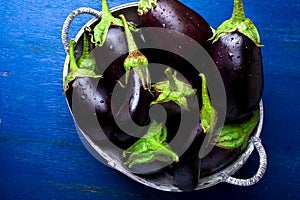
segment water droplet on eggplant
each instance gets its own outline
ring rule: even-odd
[[[84,84],[81,86],[82,90],[86,90],[88,87],[88,85],[86,84]]]
[[[79,80],[78,83],[79,86],[83,86],[83,84],[81,80]]]
[[[82,99],[86,99],[87,97],[87,95],[86,94],[82,94],[81,97]]]
[[[233,61],[233,57],[234,55],[230,52],[228,52],[228,58],[232,61]]]
[[[145,39],[143,34],[144,33],[140,32],[140,37],[145,44]]]
[[[223,58],[223,56],[219,50],[217,53],[220,58]]]

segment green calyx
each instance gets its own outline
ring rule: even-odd
[[[258,46],[262,46],[260,43],[260,37],[257,29],[254,24],[250,19],[245,17],[244,8],[242,1],[243,0],[234,0],[234,6],[233,13],[231,18],[225,21],[218,27],[214,33],[214,34],[210,40],[213,40],[213,43],[219,40],[219,38],[225,35],[226,34],[231,33],[237,31],[241,33],[249,38]]]
[[[125,34],[127,41],[128,48],[129,54],[127,58],[126,58],[124,62],[124,66],[126,74],[125,73],[126,77],[125,76],[126,85],[128,82],[129,74],[131,69],[135,71],[139,77],[141,81],[144,88],[145,89],[149,89],[150,81],[150,76],[148,68],[148,61],[147,57],[140,52],[135,42],[132,34],[130,30],[127,22],[124,15],[120,15],[121,20],[122,19],[124,26]]]
[[[138,14],[140,15],[147,14],[149,11],[150,10],[155,7],[156,7],[157,1],[158,0],[139,0],[138,5]]]
[[[185,110],[189,110],[187,102],[187,97],[196,93],[196,89],[194,89],[189,85],[177,79],[176,75],[176,71],[172,74],[171,70],[172,69],[168,68],[165,71],[166,77],[167,75],[168,80],[166,81],[159,82],[153,85],[154,89],[158,92],[160,92],[160,94],[156,100],[152,102],[151,101],[151,105],[172,101],[179,105],[180,106]]]
[[[90,31],[90,27],[85,27],[84,32],[83,45],[82,54],[78,60],[79,61],[76,61],[75,54],[74,50],[76,42],[75,39],[71,39],[69,47],[69,51],[70,63],[69,61],[70,68],[69,66],[70,71],[69,72],[66,76],[63,83],[64,92],[65,94],[69,87],[69,83],[74,80],[78,77],[102,78],[102,75],[98,75],[94,73],[96,63],[94,57],[90,54],[89,49],[89,44],[88,35]]]
[[[221,132],[216,145],[219,147],[226,149],[232,149],[236,148],[241,147],[241,150],[243,150],[247,147],[248,143],[249,137],[257,125],[259,120],[259,111],[257,108],[257,110],[253,112],[253,116],[247,121],[243,123],[233,123],[225,124]]]
[[[103,46],[103,45],[105,42],[108,32],[109,29],[112,24],[114,25],[123,27],[124,25],[121,19],[114,17],[111,13],[108,4],[107,0],[102,0],[102,15],[101,20],[94,28],[94,34],[92,40],[92,42],[96,44],[96,46]],[[131,28],[129,29],[135,30],[135,28],[133,25],[129,24],[127,25]]]
[[[211,103],[208,92],[206,78],[204,74],[199,74],[199,75],[202,79],[202,107],[200,111],[200,117],[202,126],[205,133],[207,133],[213,131],[214,128],[217,120],[217,114]]]
[[[129,154],[128,158],[124,164],[130,168],[137,164],[148,164],[152,162],[159,161],[167,163],[178,162],[179,160],[178,155],[170,149],[169,145],[166,141],[167,137],[167,131],[163,124],[153,121],[150,126],[146,135],[140,139],[130,147],[127,150],[123,151],[123,157],[127,157]]]

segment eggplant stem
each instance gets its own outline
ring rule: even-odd
[[[112,17],[112,15],[109,8],[107,0],[101,0],[102,6],[102,16],[103,18],[108,17]]]
[[[157,160],[160,161],[166,162],[170,164],[173,162],[178,162],[179,158],[177,154],[171,149],[166,141],[167,137],[167,130],[165,126],[161,123],[157,123],[156,121],[153,121],[150,126],[146,135],[140,139],[121,154],[124,158],[128,153],[129,155],[127,161],[123,163],[130,168],[137,164],[148,164]]]
[[[148,60],[146,56],[141,53],[136,44],[133,36],[129,28],[129,26],[125,17],[122,13],[120,16],[122,22],[124,26],[125,35],[127,42],[129,54],[125,60],[124,63],[124,67],[126,72],[125,77],[125,81],[127,85],[130,70],[133,69],[134,71],[139,77],[142,83],[144,89],[149,90],[150,90],[150,76],[148,68]]]
[[[214,129],[216,122],[217,118],[217,114],[211,103],[208,92],[206,78],[204,74],[199,74],[202,80],[202,92],[201,97],[202,95],[202,100],[203,104],[200,113],[200,117],[203,129],[205,133],[211,133]]]
[[[124,26],[122,20],[118,18],[114,17],[110,11],[107,0],[102,0],[102,15],[101,20],[94,28],[94,37],[92,38],[92,42],[96,44],[98,46],[103,46],[105,42],[109,29],[112,24],[114,25],[123,27]],[[135,30],[134,25],[133,27],[130,23],[129,26],[128,24],[129,28]]]
[[[253,116],[247,121],[242,123],[231,123],[225,124],[221,131],[220,130],[220,135],[217,141],[216,146],[217,146],[221,148],[228,149],[241,148],[242,151],[244,151],[248,144],[249,138],[251,134],[257,125],[259,121],[259,114],[258,109],[253,112]]]
[[[153,8],[155,8],[157,4],[157,0],[139,0],[138,5],[138,15],[140,15],[140,16],[144,14],[147,14],[149,11],[150,10]]]
[[[233,11],[232,16],[230,19],[226,20],[218,27],[214,33],[214,35],[208,40],[212,40],[212,44],[213,43],[219,40],[219,38],[229,33],[233,33],[233,32],[237,31],[241,33],[253,41],[258,47],[262,46],[264,46],[260,44],[260,36],[257,29],[254,24],[250,19],[245,17],[244,6],[242,2],[242,0],[234,0],[234,7]]]
[[[83,40],[83,45],[82,54],[78,60],[78,64],[79,68],[81,67],[81,63],[82,63],[84,59],[86,59],[90,56],[89,49],[89,44],[90,46],[88,39],[88,33],[90,29],[91,28],[87,28],[87,25],[84,29]]]
[[[244,6],[242,2],[242,0],[234,0],[234,7],[231,20],[234,22],[240,22],[244,20],[245,18]]]
[[[169,89],[172,91],[177,91],[178,89],[177,84],[176,86],[175,80],[172,73],[170,68],[167,68],[165,71],[165,75],[166,75],[169,81]],[[176,72],[175,70],[174,75]]]
[[[76,43],[75,39],[71,39],[70,42],[69,48],[70,62],[70,71],[74,71],[78,70],[78,67],[75,56],[74,47]]]
[[[124,25],[124,29],[127,41],[127,42],[129,53],[131,53],[137,50],[138,50],[138,48],[135,42],[132,34],[130,30],[127,22],[124,15],[122,14],[121,13],[120,17],[122,20]]]

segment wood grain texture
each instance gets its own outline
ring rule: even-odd
[[[10,0],[0,2],[0,95],[0,199],[157,199],[202,199],[206,198],[239,199],[295,199],[299,198],[300,176],[299,170],[300,160],[300,106],[299,102],[300,94],[300,64],[299,60],[300,50],[300,4],[299,0],[274,1],[244,0],[247,16],[251,18],[260,31],[263,48],[263,58],[265,77],[265,88],[263,97],[265,108],[265,121],[262,134],[262,139],[268,155],[269,163],[265,177],[255,186],[244,188],[223,184],[207,189],[191,193],[179,194],[160,192],[136,183],[119,173],[103,165],[90,155],[83,146],[77,134],[62,91],[62,73],[65,55],[60,36],[63,23],[68,14],[75,8],[87,6],[97,9],[101,8],[100,1],[85,0],[25,1]],[[216,27],[224,20],[231,16],[233,0],[201,1],[182,0],[182,2],[191,7],[205,17],[212,27]],[[258,157],[254,155],[238,173],[238,177],[248,178],[256,171]],[[77,18],[71,26],[70,35],[74,37],[77,32],[91,17],[87,16],[82,16]],[[108,1],[111,7],[132,1],[118,0],[120,1]]]

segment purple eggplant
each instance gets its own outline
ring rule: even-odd
[[[184,34],[190,37],[195,40],[204,47],[208,47],[209,42],[208,44],[207,40],[212,36],[212,31],[209,25],[205,19],[200,15],[179,1],[177,0],[157,0],[154,8],[147,7],[152,0],[140,0],[139,7],[141,22],[141,27],[160,27],[170,29]],[[142,2],[149,2],[145,4]]]
[[[179,162],[174,164],[174,176],[176,184],[184,191],[192,191],[197,187],[200,176],[201,168],[201,161],[203,157],[207,154],[206,150],[210,151],[208,146],[204,148],[201,148],[205,137],[211,137],[215,126],[216,114],[214,109],[211,104],[208,92],[206,78],[204,74],[200,74],[202,82],[202,90],[201,92],[202,104],[200,112],[200,117],[201,123],[199,123],[189,136],[188,140],[183,140],[183,144],[182,146],[184,154],[179,158]]]
[[[124,124],[128,121],[132,120],[138,125],[143,126],[149,123],[148,109],[146,91],[149,80],[148,65],[148,60],[138,49],[135,42],[124,15],[120,15],[121,19],[124,25],[125,35],[122,39],[126,41],[126,48],[123,46],[120,47],[119,44],[110,45],[109,48],[113,47],[118,49],[120,55],[125,52],[120,52],[120,48],[128,53],[117,56],[118,59],[114,60],[103,73],[104,78],[100,80],[97,89],[98,93],[101,93],[103,99],[99,102],[106,106],[96,105],[96,113],[101,127],[106,136],[110,139],[110,141],[122,149],[126,149],[143,136],[143,132],[137,134],[140,130],[135,130],[134,136],[121,129],[116,122],[114,118],[115,117]],[[129,86],[127,93],[129,94],[123,103],[127,106],[122,106],[120,110],[118,111],[116,116],[113,116],[112,94],[116,84],[124,73],[126,74],[125,82],[127,86]],[[116,42],[119,38],[112,35],[108,35],[104,44],[110,41]],[[104,50],[100,47],[99,55],[105,55],[105,48]],[[127,84],[129,79],[131,80],[131,85]],[[119,37],[124,36],[123,34],[118,33]],[[129,98],[129,102],[125,101]]]
[[[205,136],[201,123],[199,123],[199,124],[190,135],[190,137],[183,146],[183,147],[187,149],[184,153],[184,154],[179,157],[179,162],[175,163],[174,162],[173,168],[174,166],[174,178],[177,186],[184,191],[191,191],[195,189],[197,187],[200,176],[201,166],[201,159],[199,156],[199,152],[200,148]]]
[[[219,70],[225,86],[227,101],[226,121],[238,121],[252,113],[257,108],[262,96],[263,88],[263,77],[262,58],[260,46],[260,38],[256,28],[250,19],[245,17],[243,4],[242,4],[241,0],[234,0],[234,10],[231,18],[222,23],[215,32],[212,39],[213,41],[211,52],[211,56]]]

